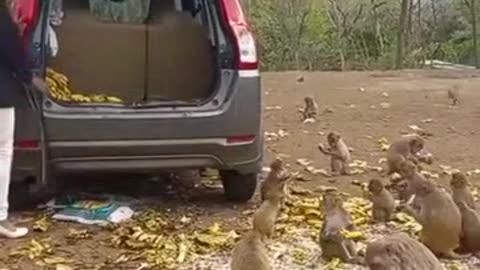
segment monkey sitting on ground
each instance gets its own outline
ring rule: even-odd
[[[443,267],[439,261],[431,251],[421,243],[404,233],[397,233],[383,237],[367,245],[366,256],[366,263],[370,270],[443,270]]]
[[[457,205],[458,206],[461,201],[465,201],[469,207],[475,210],[477,209],[477,207],[473,196],[471,192],[468,187],[468,181],[465,175],[465,174],[458,172],[452,174],[450,184],[452,192],[452,196],[454,201]]]
[[[394,211],[396,207],[395,201],[392,195],[384,186],[382,182],[378,179],[371,179],[368,185],[368,193],[366,194],[369,200],[373,203],[372,212],[373,219],[378,222],[386,222],[390,220]]]
[[[354,230],[355,226],[350,215],[343,207],[343,201],[338,193],[332,192],[323,196],[323,204],[324,218],[320,234],[320,244],[322,251],[322,257],[326,260],[330,260],[334,258],[338,258],[344,262],[358,264],[363,264],[363,259],[357,255],[357,251],[353,240],[345,238],[342,234],[343,231],[348,230]]]
[[[262,183],[260,191],[261,199],[261,203],[268,198],[269,194],[272,193],[285,192],[286,184],[287,180],[290,178],[290,174],[284,169],[282,159],[277,158],[271,163],[270,168],[271,169],[266,179]]]
[[[343,140],[341,136],[338,132],[330,132],[327,136],[327,141],[329,148],[327,148],[322,144],[318,144],[318,148],[324,155],[330,156],[330,160],[331,174],[336,175],[342,174],[343,175],[349,175],[349,161],[351,160],[351,156],[348,147]]]
[[[425,181],[420,184],[415,193],[415,203],[419,205],[419,210],[414,210],[409,204],[402,207],[405,212],[413,216],[422,226],[422,230],[420,233],[420,241],[427,246],[435,255],[451,259],[460,259],[468,257],[457,254],[454,250],[459,247],[460,241],[460,236],[462,232],[462,225],[461,214],[450,195],[430,181]]]
[[[458,203],[458,207],[461,213],[462,217],[462,228],[463,232],[461,238],[461,250],[465,252],[469,252],[476,253],[478,257],[480,250],[480,214],[474,209],[470,207],[466,201],[461,201]]]
[[[425,142],[423,138],[417,135],[413,135],[402,138],[391,144],[387,151],[387,163],[388,167],[387,174],[388,175],[399,172],[399,166],[402,161],[409,159],[418,164],[417,153],[421,151],[424,147]]]
[[[313,97],[309,96],[308,96],[304,98],[305,103],[305,107],[303,111],[303,118],[302,120],[304,121],[308,119],[316,119],[316,118],[318,114],[318,106]]]
[[[406,186],[404,190],[399,192],[399,199],[403,201],[408,201],[415,193],[418,188],[423,182],[428,181],[418,170],[416,166],[413,161],[409,160],[404,160],[399,163],[398,167],[399,173],[406,182]]]
[[[244,270],[248,269],[253,270],[271,270],[270,262],[264,242],[262,240],[262,234],[256,230],[252,230],[245,235],[237,244],[234,249],[232,255],[232,259],[230,265],[230,270]]]
[[[283,184],[280,185],[268,191],[265,196],[265,199],[257,210],[254,214],[253,220],[253,224],[254,230],[258,232],[265,238],[273,238],[275,224],[283,202],[286,194],[285,193]]]

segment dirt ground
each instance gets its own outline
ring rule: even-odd
[[[307,172],[297,163],[297,159],[304,158],[313,161],[313,166],[320,169],[328,169],[328,159],[317,150],[317,144],[325,141],[325,134],[334,129],[342,134],[347,144],[354,149],[352,155],[354,159],[365,161],[374,166],[382,166],[377,162],[386,154],[379,149],[378,140],[383,137],[391,142],[402,135],[411,132],[408,125],[415,125],[433,134],[427,139],[426,148],[433,153],[435,161],[429,170],[441,173],[439,165],[449,165],[464,171],[479,169],[480,152],[476,147],[480,142],[480,80],[475,72],[441,71],[407,71],[397,72],[321,72],[307,73],[295,72],[263,73],[262,81],[265,94],[265,131],[270,133],[282,131],[288,134],[275,141],[266,141],[266,165],[273,155],[281,155],[288,163],[291,171],[299,171],[311,181],[297,181],[293,184],[312,190],[321,185],[335,186],[343,191],[359,194],[359,188],[351,184],[352,180],[368,181],[371,177],[380,177],[379,173],[371,172],[360,175],[327,178],[321,175],[313,175]],[[179,191],[175,185],[172,190],[157,182],[139,183],[139,179],[128,180],[116,179],[104,185],[108,192],[126,193],[139,199],[140,208],[153,207],[179,216],[189,213],[195,221],[195,227],[218,221],[240,231],[248,227],[249,219],[240,213],[246,210],[255,208],[258,203],[258,197],[244,205],[236,205],[223,201],[221,186],[201,186],[178,197]],[[28,239],[16,240],[1,240],[0,268],[13,269],[56,269],[49,266],[38,266],[34,260],[22,257],[13,259],[9,256],[10,252],[25,245],[32,239],[49,237],[56,256],[69,257],[73,262],[69,265],[74,269],[151,269],[139,267],[143,261],[127,262],[110,266],[111,262],[128,251],[114,248],[109,244],[110,230],[68,223],[55,222],[49,230],[43,233],[33,232]],[[304,96],[314,96],[322,112],[315,123],[302,124],[298,110],[302,107]],[[93,239],[82,240],[73,245],[68,243],[66,236],[69,228],[89,228]],[[447,92],[454,84],[461,84],[460,105],[452,108],[448,105]],[[38,211],[15,212],[17,220],[30,226]],[[76,187],[80,189],[99,187],[92,181],[87,181]],[[474,184],[479,184],[480,175],[473,174],[470,178]],[[321,264],[307,269],[322,269]],[[299,76],[304,78],[303,82],[296,81]],[[190,269],[210,269],[197,266]],[[442,175],[441,181],[446,181],[447,177]]]

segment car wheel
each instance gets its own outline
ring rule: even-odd
[[[255,192],[257,184],[257,173],[241,175],[237,172],[233,171],[221,171],[220,173],[224,190],[224,193],[227,200],[235,202],[245,202],[251,199]]]

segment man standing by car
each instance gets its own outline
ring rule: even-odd
[[[13,153],[15,113],[14,108],[18,108],[27,104],[26,99],[25,86],[29,86],[43,92],[46,92],[46,83],[40,78],[33,75],[27,66],[27,62],[18,27],[12,19],[9,7],[10,0],[0,0],[0,236],[11,238],[17,238],[25,236],[28,232],[28,228],[17,228],[8,221],[8,197],[10,182],[10,177],[13,158]]]

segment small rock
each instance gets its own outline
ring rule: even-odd
[[[385,109],[391,108],[391,103],[383,102],[381,103],[380,104],[380,108],[381,106],[384,110]]]
[[[421,121],[424,123],[432,123],[433,121],[433,119],[432,118],[428,118]]]
[[[332,113],[335,111],[331,108],[329,107],[325,109],[325,112],[328,113]]]
[[[291,190],[292,194],[297,195],[309,195],[313,193],[311,191],[301,187],[297,186],[290,186],[290,192]]]
[[[320,185],[315,188],[314,187],[314,192],[324,193],[325,192],[337,191],[338,189],[336,187]]]
[[[389,97],[389,94],[387,92],[383,92],[382,95],[384,97]]]
[[[337,179],[328,179],[328,182],[331,183],[336,183],[337,181]]]
[[[305,81],[303,80],[305,80],[303,76],[298,76],[297,78],[297,82],[300,82],[298,83],[303,82]]]
[[[73,268],[69,266],[65,265],[58,264],[57,266],[56,264],[56,270],[73,270]]]
[[[362,87],[360,87],[359,90],[361,92],[365,92],[365,89]]]

